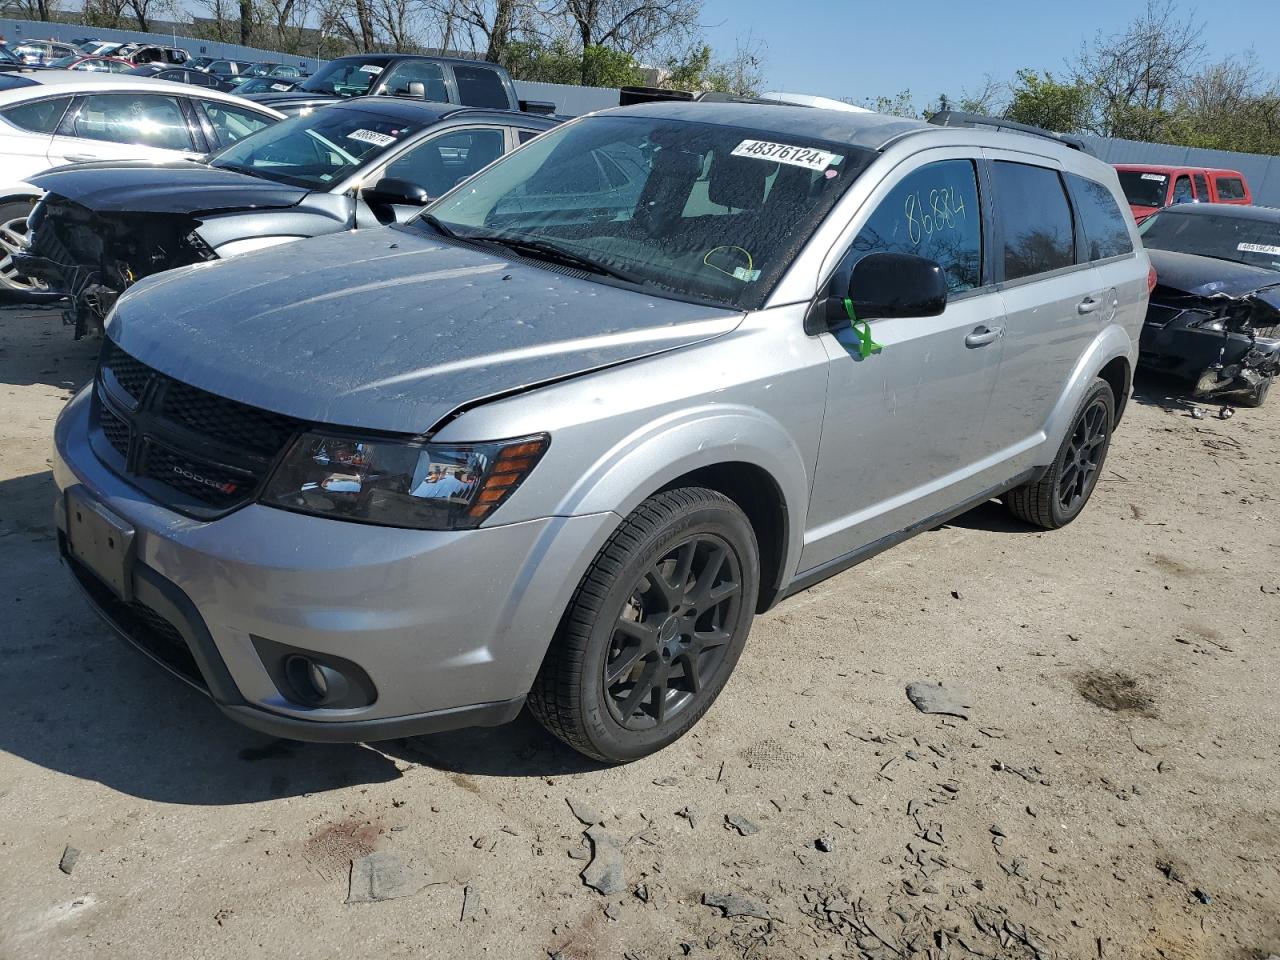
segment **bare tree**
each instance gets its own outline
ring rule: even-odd
[[[127,5],[133,16],[140,31],[150,33],[152,20],[156,15],[172,11],[172,5],[169,0],[127,0]]]
[[[1091,91],[1092,103],[1086,123],[1087,130],[1100,135],[1154,140],[1171,113],[1182,85],[1198,66],[1203,54],[1202,26],[1193,15],[1183,17],[1175,0],[1147,0],[1144,11],[1117,34],[1105,35],[1099,32],[1091,42],[1085,42],[1075,60],[1067,65],[1073,81]]]
[[[609,47],[637,57],[655,53],[661,45],[681,43],[697,31],[701,7],[701,0],[563,0],[562,10],[574,27],[583,50],[595,46]],[[585,83],[587,65],[584,57],[583,71]]]
[[[86,0],[83,10],[84,21],[86,25],[111,28],[122,28],[124,19],[124,12],[128,4],[126,0]]]

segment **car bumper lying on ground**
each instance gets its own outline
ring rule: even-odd
[[[175,674],[208,694],[225,713],[243,724],[284,738],[325,741],[377,740],[508,721],[518,713],[574,584],[569,572],[593,555],[616,519],[612,514],[545,519],[459,532],[409,530],[330,520],[252,504],[210,523],[191,520],[150,501],[103,465],[88,444],[89,390],[70,402],[55,432],[58,531],[61,553],[92,605],[125,637]],[[293,667],[302,662],[323,667],[345,695],[317,705],[300,693]]]

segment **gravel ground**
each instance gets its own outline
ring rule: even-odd
[[[0,310],[0,579],[0,710],[0,957],[457,957],[548,958],[1030,957],[1261,960],[1280,951],[1280,695],[1280,400],[1227,421],[1191,418],[1172,384],[1143,382],[1113,445],[1104,480],[1080,521],[1048,535],[1020,527],[992,503],[790,600],[757,621],[741,665],[720,701],[690,736],[661,754],[619,769],[599,768],[560,746],[525,716],[510,726],[369,746],[304,745],[265,739],[224,719],[211,705],[124,646],[91,613],[56,560],[48,460],[52,421],[73,387],[89,379],[96,343],[74,344],[52,311]],[[970,706],[969,719],[918,713],[904,691],[915,680],[953,685]]]

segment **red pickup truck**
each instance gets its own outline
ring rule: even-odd
[[[1252,195],[1244,176],[1238,171],[1212,168],[1138,164],[1115,164],[1122,188],[1130,204],[1135,220],[1140,223],[1166,206],[1182,203],[1221,203],[1247,205],[1252,204]]]

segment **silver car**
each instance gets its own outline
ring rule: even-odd
[[[635,759],[675,741],[714,703],[742,651],[754,616],[791,594],[995,496],[1026,523],[1055,529],[1077,517],[1093,490],[1126,400],[1150,284],[1149,266],[1112,168],[1050,139],[791,106],[679,102],[641,105],[588,116],[545,133],[444,196],[409,224],[299,242],[248,257],[179,269],[135,285],[112,311],[96,380],[67,405],[56,428],[59,542],[67,563],[93,604],[132,642],[210,696],[233,719],[284,738],[370,741],[512,719],[524,705],[576,750],[609,762]]]

